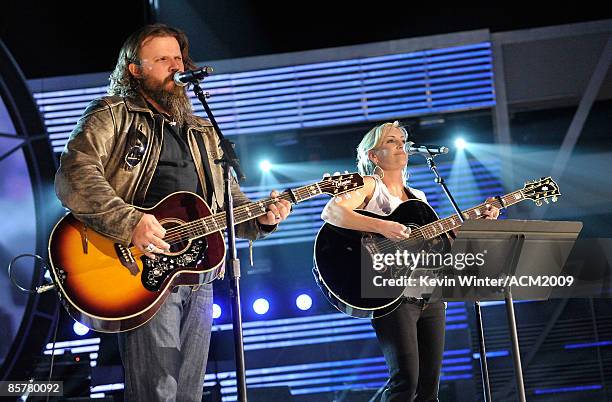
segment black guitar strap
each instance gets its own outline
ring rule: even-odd
[[[201,156],[201,160],[205,171],[205,183],[206,189],[203,189],[204,197],[208,205],[212,208],[212,202],[214,194],[214,188],[212,184],[212,174],[208,156],[208,152],[203,139],[203,134],[196,132],[195,136]],[[219,275],[219,268],[205,273],[200,274],[200,284],[202,285],[212,283]],[[194,291],[198,290],[201,286],[193,286]]]
[[[409,199],[418,199],[418,197],[414,196],[414,194],[406,187],[404,187],[404,191],[408,198]]]
[[[201,132],[196,132],[195,136],[201,156],[202,164],[205,170],[205,184],[206,188],[202,190],[208,206],[212,206],[212,201],[214,193],[214,188],[212,184],[212,177],[211,168],[209,163],[208,152],[203,140]]]

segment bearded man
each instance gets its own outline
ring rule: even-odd
[[[179,30],[162,24],[146,25],[132,34],[122,46],[117,64],[110,77],[109,96],[94,100],[86,109],[74,129],[62,155],[55,181],[56,192],[63,205],[87,226],[125,245],[131,244],[150,258],[168,251],[170,246],[164,239],[166,231],[153,215],[137,210],[134,206],[151,207],[175,191],[189,191],[203,196],[214,213],[224,209],[223,169],[213,162],[220,157],[217,135],[209,121],[195,116],[185,89],[176,85],[173,80],[175,72],[196,68],[188,53],[188,38]],[[212,322],[212,285],[203,277],[200,285],[176,287],[156,315],[145,324],[133,330],[119,334],[119,345],[125,372],[125,399],[131,401],[201,401]],[[271,232],[290,212],[290,204],[282,200],[270,206],[267,214],[236,226],[237,236],[254,240]],[[231,190],[236,206],[250,202],[234,182]]]

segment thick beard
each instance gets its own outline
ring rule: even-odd
[[[177,122],[181,126],[185,123],[194,123],[195,119],[193,115],[192,105],[186,93],[185,87],[174,86],[172,90],[169,91],[163,88],[164,84],[154,84],[145,79],[140,82],[144,93],[166,110],[171,115],[173,120]]]

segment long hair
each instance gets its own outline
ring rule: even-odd
[[[174,37],[178,42],[181,52],[185,69],[195,69],[195,65],[189,56],[189,46],[188,39],[184,32],[176,28],[170,27],[164,24],[158,23],[144,26],[130,35],[126,40],[121,48],[116,66],[110,76],[110,85],[108,91],[108,95],[134,96],[138,93],[138,89],[140,85],[139,81],[130,73],[128,67],[131,63],[140,65],[141,61],[139,55],[143,44],[147,39],[155,37]]]
[[[381,124],[376,126],[366,133],[357,148],[357,164],[358,170],[361,175],[374,175],[376,166],[373,161],[369,159],[369,151],[381,145],[384,134],[393,127],[398,128],[403,133],[406,140],[408,137],[408,132],[404,127],[400,126],[398,121],[394,121]],[[407,166],[403,170],[404,181],[406,181],[408,177]]]

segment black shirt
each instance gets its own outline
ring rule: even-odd
[[[203,191],[200,185],[196,169],[191,152],[188,145],[185,130],[177,125],[171,125],[168,121],[164,122],[163,139],[162,147],[158,163],[143,203],[143,207],[152,207],[165,197],[172,193],[179,191],[189,191],[197,194],[203,197]],[[205,150],[200,151],[205,155]]]

